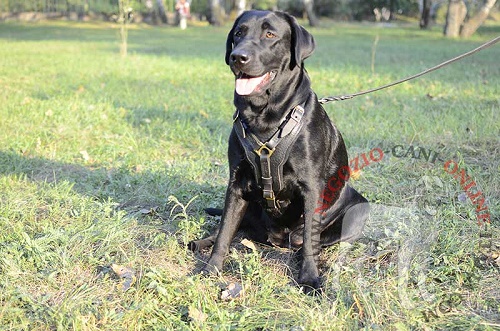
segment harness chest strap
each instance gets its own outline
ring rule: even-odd
[[[263,142],[254,134],[253,134],[244,120],[239,115],[239,111],[236,111],[234,118],[234,124],[233,128],[245,153],[246,160],[251,164],[256,181],[263,187],[263,197],[266,201],[269,208],[277,208],[275,192],[279,192],[283,187],[282,179],[283,177],[283,166],[289,156],[291,147],[296,140],[299,132],[303,125],[302,118],[304,114],[304,108],[300,105],[293,108],[285,117],[276,131],[267,141]]]

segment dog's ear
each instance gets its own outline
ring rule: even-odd
[[[304,60],[312,54],[315,48],[315,42],[313,37],[305,28],[298,24],[297,20],[292,16],[288,14],[285,14],[291,28],[291,59],[290,68],[292,69],[296,66],[301,67]]]
[[[243,15],[245,13],[242,13],[235,21],[232,28],[231,29],[228,34],[226,42],[226,48],[225,61],[227,65],[229,65],[230,55],[232,51],[233,47],[233,42],[234,42],[233,38],[235,29],[238,25],[240,19]]]

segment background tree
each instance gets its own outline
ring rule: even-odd
[[[314,8],[314,0],[303,0],[303,2],[304,8],[308,18],[309,25],[312,26],[317,26],[319,25],[319,21],[315,13]]]
[[[121,37],[120,53],[123,57],[127,57],[128,47],[128,25],[132,17],[132,12],[133,10],[131,6],[131,0],[119,0],[118,4],[119,6],[119,16],[118,21],[120,24],[120,39]]]
[[[422,3],[421,16],[420,20],[420,24],[419,24],[421,29],[425,29],[429,27],[430,19],[430,13],[432,5],[432,0],[423,0]]]
[[[236,11],[238,16],[243,13],[243,12],[246,8],[246,4],[247,4],[246,0],[236,0]]]
[[[483,24],[489,15],[490,11],[494,6],[497,0],[486,0],[475,15],[471,18],[464,24],[460,33],[460,36],[465,38],[469,37],[476,32],[479,27]]]
[[[225,12],[224,8],[221,4],[220,0],[208,0],[209,2],[209,10],[208,17],[207,17],[210,24],[213,25],[218,26],[222,24],[225,16]]]
[[[164,0],[157,0],[156,2],[157,4],[158,12],[160,19],[162,23],[166,24],[168,23],[168,19],[166,13],[165,7],[163,1]]]
[[[428,27],[434,10],[443,0],[190,0],[191,12],[201,20],[207,19],[212,25],[221,25],[228,16],[232,19],[246,9],[252,8],[256,9],[283,10],[297,17],[307,17],[310,25],[317,26],[319,17],[327,17],[339,20],[375,20],[375,13],[384,13],[388,15],[382,15],[383,19],[396,18],[402,16],[416,18],[420,17],[420,25],[422,29]],[[66,15],[70,20],[83,19],[89,17],[107,20],[118,21],[120,14],[118,8],[119,0],[0,0],[0,19],[19,18],[32,19],[61,17]],[[473,34],[484,22],[498,1],[494,0],[448,0],[442,5],[448,8],[446,19],[445,35],[452,37],[467,37]],[[167,21],[174,9],[175,0],[129,0],[130,6],[133,10],[134,16],[133,21],[142,21],[153,24],[174,24]]]
[[[444,35],[448,37],[458,37],[458,36],[466,38],[471,36],[485,21],[496,2],[496,0],[483,0],[477,11],[471,18],[467,19],[468,15],[468,9],[463,0],[450,0],[446,17],[446,22],[444,31]],[[468,7],[473,7],[471,3]]]
[[[463,0],[449,0],[448,10],[446,16],[446,22],[445,26],[444,31],[445,36],[450,37],[458,37],[459,35],[461,26],[465,18],[467,13],[467,9],[465,4]]]

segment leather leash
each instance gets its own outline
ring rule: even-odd
[[[419,77],[431,72],[439,69],[452,63],[460,60],[466,57],[476,53],[493,45],[500,41],[500,36],[489,41],[470,51],[453,58],[435,66],[425,70],[419,73],[397,81],[378,87],[351,94],[336,96],[325,97],[318,100],[320,104],[325,104],[332,101],[341,101],[351,99],[355,97],[367,94],[391,87],[402,83]]]

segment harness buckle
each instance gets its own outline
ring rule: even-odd
[[[273,201],[275,200],[274,191],[270,190],[265,190],[264,188],[263,193],[263,197],[267,200],[273,200]]]
[[[276,148],[271,149],[266,145],[268,144],[262,144],[259,149],[254,150],[258,156],[261,156],[263,150],[265,150],[267,151],[266,155],[269,157],[274,153],[275,149]]]
[[[273,189],[269,190],[264,189],[263,192],[263,196],[266,201],[267,201],[267,205],[269,208],[273,208],[276,209],[277,207],[277,205]]]

